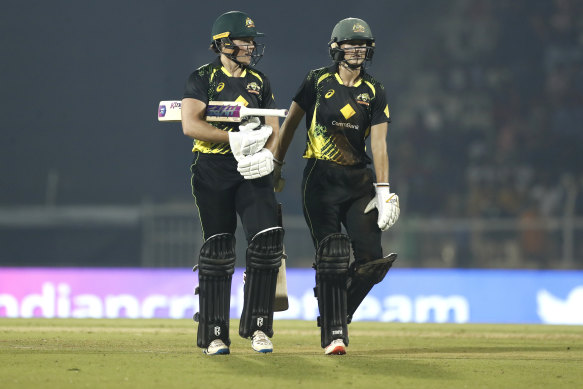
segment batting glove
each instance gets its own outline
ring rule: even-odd
[[[256,179],[270,174],[274,169],[273,155],[270,150],[263,148],[262,150],[254,154],[246,156],[239,161],[237,169],[245,179]]]
[[[364,211],[365,215],[376,207],[378,210],[378,215],[377,224],[382,231],[385,231],[391,227],[397,220],[400,214],[399,198],[396,194],[390,192],[390,187],[388,183],[375,183],[376,196],[369,202]]]
[[[282,169],[284,162],[280,161],[275,158],[273,158],[274,164],[273,179],[274,177],[274,191],[277,192],[282,192],[283,189],[285,185],[285,178],[282,177]]]
[[[261,150],[272,133],[272,126],[261,125],[259,118],[255,117],[239,126],[239,132],[229,132],[229,141],[232,152],[237,161],[241,161],[245,156],[255,154]]]
[[[259,118],[260,117],[250,117],[250,118],[244,121],[239,124],[239,131],[242,132],[246,132],[251,131],[261,126],[261,122]]]

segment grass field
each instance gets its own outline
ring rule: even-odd
[[[580,388],[583,382],[583,328],[578,326],[414,324],[356,322],[349,326],[351,341],[345,356],[324,356],[319,344],[319,332],[314,323],[301,321],[275,321],[274,354],[258,354],[251,350],[250,342],[237,336],[238,321],[231,321],[231,354],[226,356],[205,356],[195,345],[194,323],[184,320],[0,319],[0,385],[1,389],[18,388],[210,388],[214,387],[229,388],[341,388],[345,387],[374,388]]]

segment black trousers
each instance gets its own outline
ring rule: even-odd
[[[191,167],[192,176],[191,181],[192,191],[199,214],[204,240],[218,233],[235,233],[238,213],[248,242],[259,232],[268,228],[277,226],[277,204],[273,189],[273,179],[271,174],[257,179],[245,180],[237,170],[237,162],[232,154],[225,155],[215,154],[195,153],[193,163]]]
[[[351,240],[355,262],[366,262],[382,258],[381,231],[377,224],[378,212],[376,208],[365,215],[364,210],[369,201],[375,196],[373,173],[371,169],[364,166],[344,166],[331,162],[314,159],[309,159],[304,170],[302,185],[302,197],[304,217],[310,230],[315,248],[321,240],[330,234],[341,232],[341,225],[345,227],[347,233]]]

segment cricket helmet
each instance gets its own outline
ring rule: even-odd
[[[218,17],[213,24],[211,34],[212,40],[217,40],[226,37],[233,38],[254,37],[263,37],[264,33],[257,32],[256,27],[253,21],[246,13],[238,11],[231,11],[223,14]]]
[[[262,37],[265,35],[257,31],[255,24],[251,18],[246,13],[239,11],[229,11],[219,16],[213,24],[211,32],[212,41],[211,48],[215,52],[223,54],[238,64],[243,65],[238,61],[237,56],[239,51],[237,46],[232,41],[233,38],[253,38]],[[251,56],[251,66],[256,65],[263,55],[264,49],[264,44],[260,44],[254,43],[255,48]]]
[[[347,41],[365,41],[367,46],[365,61],[371,61],[373,56],[375,45],[375,39],[368,23],[361,19],[357,18],[347,18],[338,22],[333,29],[330,42],[329,43],[329,52],[332,59],[336,62],[340,62],[344,60],[344,50],[340,49],[340,44]]]

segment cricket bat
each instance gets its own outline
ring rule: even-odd
[[[282,109],[247,108],[243,103],[237,102],[211,101],[207,106],[205,121],[235,122],[240,122],[250,116],[267,116],[286,117],[289,110]],[[160,101],[158,111],[158,120],[162,122],[181,122],[181,101]]]
[[[274,303],[274,311],[284,311],[289,308],[287,288],[286,271],[286,260],[287,256],[285,252],[285,246],[284,246],[282,258],[280,267],[278,273],[276,285],[276,289]],[[280,227],[283,227],[282,218],[282,205],[278,203],[278,223]]]

